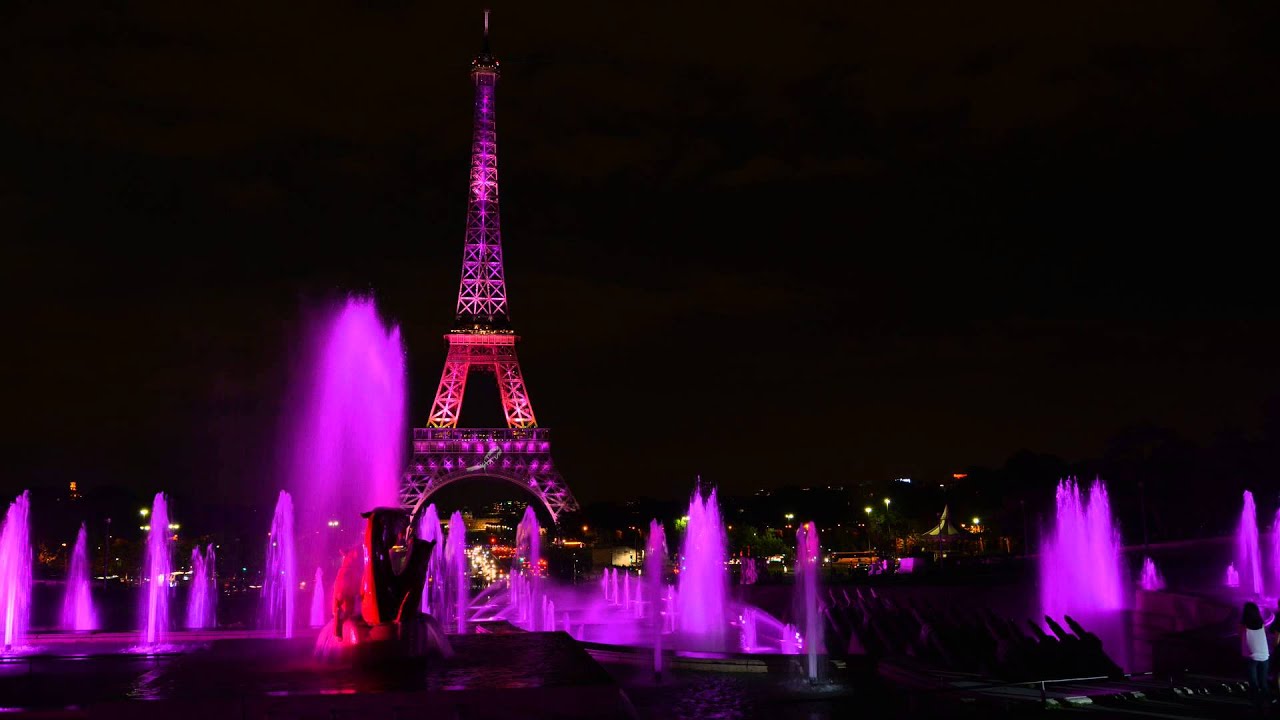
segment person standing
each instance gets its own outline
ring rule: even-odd
[[[1251,600],[1243,604],[1241,628],[1242,653],[1246,660],[1249,682],[1255,698],[1255,704],[1261,709],[1265,707],[1269,698],[1269,675],[1268,670],[1270,650],[1266,628],[1258,605]]]

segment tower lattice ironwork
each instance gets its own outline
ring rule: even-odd
[[[469,193],[461,277],[454,327],[446,336],[447,356],[426,428],[415,429],[412,461],[402,489],[402,503],[413,507],[447,484],[473,477],[494,477],[517,483],[537,496],[557,522],[561,514],[579,507],[551,460],[549,430],[538,427],[516,353],[516,337],[509,320],[500,227],[495,116],[495,92],[500,66],[489,45],[489,16],[486,10],[482,51],[472,60],[471,75],[475,90]],[[496,429],[459,429],[458,423],[468,376],[472,370],[495,374],[508,428]]]

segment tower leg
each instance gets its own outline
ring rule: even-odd
[[[513,428],[529,428],[538,426],[535,418],[515,352],[514,346],[499,347],[495,363],[495,372],[508,427]]]
[[[441,428],[456,427],[465,389],[469,366],[468,358],[461,357],[451,348],[444,367],[427,426]]]

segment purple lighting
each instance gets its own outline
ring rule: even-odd
[[[1272,586],[1271,590],[1273,595],[1280,595],[1280,509],[1278,509],[1274,518],[1271,531],[1272,538],[1271,543],[1271,560]]]
[[[90,566],[88,555],[86,526],[82,524],[79,529],[72,553],[66,585],[61,622],[63,629],[78,632],[91,631],[97,628],[96,616],[90,590]]]
[[[1119,535],[1113,521],[1106,489],[1101,480],[1094,480],[1086,504],[1073,477],[1060,482],[1057,491],[1057,508],[1055,525],[1046,539],[1040,557],[1041,604],[1043,613],[1057,619],[1069,614],[1077,619],[1120,611],[1124,603],[1120,569],[1120,548]]]
[[[1158,591],[1164,589],[1165,584],[1152,558],[1146,557],[1144,561],[1140,581],[1140,586],[1143,590],[1150,591]]]
[[[168,622],[169,585],[171,574],[171,553],[169,521],[166,496],[162,493],[156,493],[150,515],[150,528],[147,539],[145,574],[143,586],[143,645],[154,648],[163,641],[169,629]]]
[[[818,597],[818,585],[822,570],[819,537],[816,525],[812,522],[806,522],[797,529],[796,576],[796,597],[804,632],[804,644],[807,649],[807,669],[808,677],[811,681],[817,679],[817,651],[822,642],[822,628]],[[753,627],[752,636],[756,635]]]
[[[292,498],[288,492],[282,490],[279,494],[268,539],[266,567],[262,591],[261,621],[264,628],[282,633],[285,638],[293,638],[294,624],[295,597],[297,589],[295,556],[294,551],[294,516]]]
[[[186,625],[187,629],[199,629],[216,628],[216,609],[217,591],[215,567],[216,563],[215,547],[210,543],[203,554],[198,544],[192,551],[190,589],[187,602]]]
[[[454,511],[450,518],[445,541],[445,562],[450,585],[452,603],[456,621],[456,633],[467,634],[467,615],[470,604],[469,595],[469,567],[466,551],[466,526],[460,511]]]
[[[726,625],[725,616],[727,585],[725,566],[726,554],[726,539],[714,488],[704,499],[699,488],[695,488],[688,510],[688,519],[682,549],[682,567],[679,577],[676,605],[678,625],[682,633],[706,637],[724,634]]]
[[[1263,580],[1259,544],[1256,508],[1253,495],[1249,490],[1243,492],[1243,505],[1237,532],[1237,558],[1240,586],[1259,598],[1263,593]]]
[[[289,415],[295,419],[289,437],[289,490],[298,501],[297,528],[308,540],[305,568],[324,563],[359,540],[355,529],[362,527],[360,513],[373,507],[397,505],[405,438],[405,381],[404,354],[398,328],[383,326],[373,299],[353,297],[326,312],[311,336],[311,350],[304,358],[298,397]]]
[[[32,577],[31,558],[32,553],[29,536],[29,493],[25,491],[9,505],[0,536],[0,618],[3,622],[1,651],[8,651],[18,646],[26,636],[29,622],[30,598]]]

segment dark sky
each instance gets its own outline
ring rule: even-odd
[[[540,422],[555,430],[557,462],[581,500],[687,493],[695,473],[734,491],[786,483],[939,475],[969,464],[997,465],[1021,447],[1079,460],[1097,454],[1120,428],[1150,421],[1204,441],[1221,426],[1253,427],[1263,401],[1280,393],[1280,332],[1274,267],[1280,6],[1267,2],[1018,2],[790,3],[493,3],[493,48],[504,63],[497,110],[506,269],[524,370]],[[378,1],[305,3],[64,2],[0,4],[0,244],[6,319],[0,362],[0,485],[9,490],[70,479],[149,490],[205,488],[217,498],[269,492],[289,364],[307,309],[348,290],[370,290],[406,339],[414,424],[424,422],[439,374],[459,278],[470,131],[469,59],[478,48],[481,4]]]

